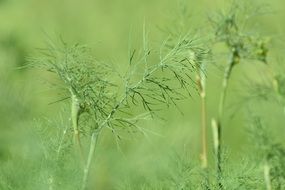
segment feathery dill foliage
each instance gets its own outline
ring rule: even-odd
[[[71,101],[71,106],[70,117],[76,144],[79,144],[79,153],[84,166],[81,190],[86,188],[89,171],[99,135],[104,128],[108,128],[114,133],[116,138],[120,139],[117,129],[129,127],[136,129],[144,133],[144,129],[140,128],[138,122],[146,117],[146,114],[134,113],[131,111],[132,106],[140,106],[148,113],[153,116],[161,105],[173,105],[177,106],[177,101],[187,98],[190,94],[190,90],[196,86],[191,77],[191,73],[196,71],[199,64],[199,54],[195,54],[202,52],[201,48],[195,46],[189,35],[182,36],[176,39],[168,39],[163,42],[159,50],[154,50],[149,47],[146,33],[144,30],[143,43],[143,47],[141,51],[134,50],[130,51],[129,62],[129,68],[125,75],[122,77],[124,86],[123,93],[115,93],[118,89],[110,75],[115,73],[110,67],[97,61],[91,56],[90,51],[86,46],[77,45],[69,46],[64,43],[59,47],[52,44],[49,48],[42,50],[40,56],[35,58],[31,58],[30,61],[33,66],[42,67],[51,72],[55,73],[61,81],[64,90]],[[86,148],[81,145],[81,138],[83,133],[91,136],[89,150],[86,158],[84,151]],[[149,61],[152,55],[154,61]]]
[[[63,49],[52,48],[44,50],[43,54],[38,58],[32,58],[31,61],[36,66],[44,66],[46,70],[56,73],[62,81],[72,103],[77,105],[77,117],[84,113],[92,113],[101,127],[106,124],[110,127],[118,125],[125,121],[113,118],[113,115],[119,111],[125,112],[119,109],[129,109],[131,104],[138,105],[140,102],[144,109],[152,113],[157,105],[161,103],[168,105],[172,104],[176,105],[176,100],[186,99],[190,92],[191,88],[196,86],[189,74],[196,71],[196,58],[191,57],[197,50],[189,36],[184,36],[173,42],[171,47],[167,46],[170,40],[166,40],[159,49],[159,53],[149,50],[145,41],[144,47],[142,52],[137,53],[137,49],[130,52],[129,63],[129,68],[126,74],[122,78],[125,88],[123,94],[112,94],[110,89],[117,88],[113,82],[108,81],[107,76],[115,73],[111,68],[95,60],[91,57],[87,47],[85,46],[76,45],[69,47],[64,44]],[[148,60],[152,53],[160,59],[154,64]]]
[[[116,140],[121,140],[123,131],[131,132],[138,131],[144,134],[148,131],[140,126],[143,119],[156,116],[158,112],[165,107],[174,106],[178,107],[177,102],[191,96],[191,92],[194,88],[201,96],[201,122],[202,168],[194,166],[189,160],[189,155],[185,159],[179,156],[172,160],[174,168],[169,168],[162,174],[145,178],[140,176],[130,184],[124,185],[118,189],[174,189],[255,189],[263,186],[268,189],[275,188],[280,189],[284,188],[285,175],[284,158],[285,151],[282,144],[274,142],[263,126],[259,118],[253,117],[253,137],[262,155],[259,161],[263,169],[258,168],[258,164],[247,163],[229,164],[221,145],[226,96],[233,68],[240,63],[250,63],[256,61],[267,63],[268,48],[267,47],[268,39],[257,35],[251,28],[251,21],[260,8],[247,10],[239,3],[233,3],[231,8],[225,12],[218,12],[210,18],[213,29],[213,44],[224,44],[230,57],[225,67],[217,118],[213,119],[215,159],[216,168],[212,168],[207,156],[206,77],[206,65],[210,60],[210,52],[215,51],[215,45],[211,49],[207,48],[210,39],[200,38],[188,31],[188,14],[186,9],[182,6],[178,27],[166,28],[167,38],[157,47],[150,43],[144,26],[142,47],[137,49],[129,48],[128,68],[125,74],[119,74],[109,65],[95,59],[88,47],[77,44],[70,46],[63,42],[58,45],[51,43],[48,48],[39,50],[40,56],[29,58],[32,66],[42,68],[55,74],[58,79],[58,87],[62,89],[64,96],[60,101],[68,99],[70,107],[69,114],[58,131],[54,130],[47,132],[45,126],[54,126],[46,123],[38,131],[40,137],[45,163],[41,167],[45,173],[41,176],[45,181],[44,185],[52,189],[74,187],[78,189],[86,189],[89,185],[88,179],[98,140],[104,129],[111,130]],[[269,83],[249,84],[251,88],[246,92],[255,100],[259,98],[266,100],[277,95],[276,101],[283,101],[285,96],[284,84],[285,78],[281,73],[273,76]],[[78,146],[79,152],[73,151],[73,143]],[[264,171],[264,176],[260,174],[260,170]],[[74,154],[79,155],[80,159],[77,158]],[[72,141],[72,132],[75,142]],[[192,75],[196,76],[196,81]]]
[[[80,116],[85,113],[89,115],[88,119],[95,121],[102,120],[106,117],[107,113],[111,106],[113,99],[112,100],[113,95],[110,91],[110,87],[114,87],[111,83],[105,80],[108,75],[109,70],[105,66],[94,59],[90,54],[90,49],[85,46],[82,46],[77,44],[69,47],[64,43],[59,46],[51,45],[46,49],[40,51],[41,55],[30,59],[31,64],[37,67],[41,67],[57,75],[63,84],[59,83],[61,87],[67,95],[63,99],[69,98],[71,101],[71,117],[73,129],[76,135],[81,131],[88,130],[78,125],[80,120]],[[92,128],[98,128],[98,122],[94,122]]]
[[[56,74],[63,83],[59,86],[65,90],[67,98],[71,99],[72,107],[72,111],[76,120],[79,120],[80,115],[84,113],[89,113],[93,116],[91,118],[95,117],[100,119],[106,117],[106,111],[112,103],[112,99],[113,95],[110,91],[110,87],[114,87],[114,85],[107,81],[106,78],[109,74],[110,70],[104,65],[92,58],[89,47],[78,45],[69,46],[63,42],[62,47],[53,45],[46,49],[40,50],[41,56],[31,58],[30,61],[35,67],[42,67],[48,71]]]
[[[137,104],[139,99],[144,108],[152,113],[155,106],[162,103],[168,105],[176,105],[177,100],[185,99],[190,93],[190,89],[195,88],[195,83],[191,77],[191,73],[196,72],[199,58],[194,56],[200,52],[200,50],[195,43],[189,34],[173,39],[169,38],[165,40],[159,48],[159,50],[153,50],[147,47],[145,42],[143,46],[143,51],[134,61],[136,50],[133,51],[130,57],[130,67],[131,71],[127,73],[126,82],[126,95],[128,95],[133,104]],[[134,76],[136,72],[142,73],[139,77],[140,79],[130,84],[131,78],[129,73],[133,73]],[[156,61],[149,61],[149,58],[151,58]]]

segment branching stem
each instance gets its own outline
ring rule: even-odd
[[[88,152],[87,162],[84,169],[84,173],[82,187],[81,189],[84,190],[86,187],[87,182],[90,169],[93,157],[97,142],[98,137],[101,131],[109,122],[112,118],[113,116],[126,100],[127,99],[129,94],[128,89],[127,91],[123,97],[121,99],[114,107],[106,118],[99,126],[95,132],[93,132],[91,139],[89,153]],[[136,83],[137,84],[133,86],[132,89],[134,89],[138,87],[144,82],[145,78],[144,76],[143,79],[142,79]],[[147,76],[149,76],[153,73],[159,69],[157,68],[155,68],[149,72]]]
[[[87,184],[88,176],[91,164],[95,149],[96,145],[96,142],[99,135],[103,128],[107,126],[111,126],[111,120],[113,119],[114,115],[124,105],[128,98],[128,97],[132,96],[132,94],[136,93],[136,90],[140,89],[144,84],[146,82],[151,80],[151,76],[158,71],[162,70],[165,68],[167,68],[165,62],[167,62],[169,58],[172,54],[175,54],[177,50],[175,49],[176,50],[172,50],[162,58],[161,57],[160,62],[158,65],[146,67],[143,75],[142,78],[132,85],[128,84],[129,82],[129,78],[126,82],[126,90],[124,94],[120,98],[110,111],[108,115],[99,123],[98,122],[98,127],[95,132],[92,135],[90,147],[90,151],[89,152],[87,162],[84,171],[84,175],[83,180],[82,189],[85,189]],[[176,48],[177,48],[182,44],[178,44]],[[150,55],[148,51],[146,56]],[[138,95],[142,98],[143,98],[141,94]]]

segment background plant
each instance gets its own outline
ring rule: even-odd
[[[266,63],[267,55],[268,51],[265,39],[256,35],[246,31],[249,27],[247,25],[252,16],[256,16],[258,9],[249,10],[253,12],[244,12],[244,8],[241,3],[235,2],[231,5],[231,8],[225,12],[218,12],[215,17],[211,15],[210,20],[214,27],[214,38],[216,43],[220,42],[225,44],[229,52],[229,60],[225,68],[222,84],[221,92],[218,109],[218,114],[217,118],[212,121],[213,130],[215,130],[214,140],[216,143],[215,149],[217,157],[217,180],[221,189],[223,185],[219,182],[222,177],[222,169],[221,164],[222,160],[221,156],[222,146],[221,148],[222,134],[223,124],[222,124],[227,91],[228,87],[229,80],[231,76],[233,68],[237,65],[243,60],[247,62],[251,61],[256,60]]]

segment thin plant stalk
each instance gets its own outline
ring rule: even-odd
[[[264,177],[266,188],[266,190],[272,190],[271,182],[270,177],[270,167],[267,161],[266,162],[264,165]]]
[[[233,50],[232,55],[230,61],[228,65],[225,69],[222,85],[222,89],[220,97],[219,106],[218,117],[218,121],[221,123],[224,111],[224,106],[226,98],[227,92],[228,84],[234,65],[238,63],[239,59],[239,58],[238,54],[236,50]]]
[[[202,161],[202,168],[207,169],[208,167],[207,149],[207,125],[206,118],[207,120],[206,111],[206,99],[205,95],[201,95],[201,120],[202,138],[202,153],[201,157]]]
[[[74,131],[74,140],[75,144],[78,148],[81,159],[82,160],[84,160],[83,153],[83,151],[80,138],[80,134],[78,124],[80,112],[79,102],[75,94],[73,93],[71,93],[71,113],[72,127]]]
[[[221,143],[222,135],[222,123],[224,112],[225,103],[227,92],[229,80],[232,72],[233,67],[239,62],[239,56],[237,48],[233,48],[231,58],[225,70],[222,84],[222,88],[220,96],[219,104],[218,117],[217,121],[215,121],[216,140],[217,142],[216,146],[217,166],[217,182],[219,187],[223,189],[223,186],[221,182],[222,174],[222,141]]]
[[[86,189],[87,183],[88,178],[91,166],[93,156],[97,145],[98,137],[99,132],[94,132],[91,137],[90,147],[88,156],[86,165],[84,169],[83,180],[81,189],[83,190]]]
[[[200,94],[201,104],[201,148],[201,166],[203,169],[207,169],[208,165],[207,150],[207,124],[206,103],[206,94],[204,85],[202,83],[202,79],[200,75],[197,75],[197,81]]]
[[[209,189],[208,184],[209,186],[209,181],[208,164],[207,145],[207,121],[206,102],[206,97],[205,82],[201,76],[202,75],[197,75],[198,87],[200,92],[201,112],[201,158],[201,168],[204,170],[205,174],[205,183],[206,181],[205,189]]]
[[[221,181],[221,168],[218,168],[222,165],[220,164],[221,160],[221,157],[219,147],[220,149],[220,142],[219,129],[217,121],[214,119],[212,119],[211,124],[212,128],[213,138],[214,151],[216,155],[216,159],[217,175],[217,182],[219,187],[221,188],[223,187]]]

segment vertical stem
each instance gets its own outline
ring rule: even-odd
[[[201,135],[202,145],[201,162],[202,160],[201,166],[204,171],[205,179],[206,184],[205,184],[204,188],[208,190],[210,189],[209,186],[209,181],[208,164],[207,147],[207,125],[206,102],[206,95],[204,90],[202,94],[201,92]]]
[[[205,95],[201,95],[201,122],[202,138],[202,168],[206,168],[208,167],[207,150],[207,131],[206,114],[206,100]]]
[[[198,75],[197,74],[197,79],[198,87],[200,92],[201,104],[201,150],[201,166],[204,170],[205,169],[208,167],[207,150],[207,130],[206,113],[206,93],[203,85],[201,80],[202,80],[200,76]]]
[[[72,125],[74,132],[74,139],[76,146],[78,146],[79,151],[82,161],[83,159],[83,152],[80,139],[79,126],[78,128],[79,114],[80,109],[79,105],[79,101],[75,94],[71,91],[71,115]]]
[[[200,96],[201,108],[201,152],[200,156],[201,162],[201,168],[203,169],[205,177],[204,179],[206,183],[205,184],[204,188],[207,189],[209,189],[209,182],[208,165],[207,146],[207,122],[206,103],[206,93],[205,77],[203,72],[205,71],[201,70],[200,69],[200,73],[197,74],[197,83]]]
[[[83,179],[81,190],[85,190],[86,189],[88,177],[92,161],[93,156],[96,148],[98,136],[99,136],[99,132],[93,132],[92,136],[91,137],[90,147],[88,156],[86,166],[85,164]]]
[[[270,167],[267,161],[266,161],[264,165],[264,177],[266,188],[266,190],[270,190],[272,189],[271,185],[270,174]]]
[[[219,133],[220,133],[220,129],[219,125],[215,119],[212,119],[211,124],[212,128],[213,138],[214,150],[216,155],[216,159],[217,177],[217,182],[220,189],[223,189],[223,186],[221,180],[222,175],[221,162],[221,154],[220,137],[221,137]]]
[[[224,106],[227,92],[228,84],[229,77],[232,69],[232,65],[230,64],[226,69],[224,75],[222,86],[222,89],[220,97],[218,115],[218,120],[214,123],[216,138],[216,147],[217,165],[216,163],[217,171],[217,181],[218,185],[222,190],[222,184],[221,180],[222,176],[222,148],[221,144],[222,134],[222,121],[224,110]]]
[[[237,49],[235,48],[233,48],[230,61],[227,66],[225,70],[222,85],[222,89],[219,102],[218,119],[218,120],[214,122],[217,124],[215,124],[217,139],[216,155],[217,157],[217,182],[220,189],[223,189],[223,186],[221,181],[222,175],[222,148],[221,144],[222,136],[222,122],[224,111],[225,102],[227,93],[229,79],[231,75],[234,65],[238,63],[239,61],[239,54]]]
[[[218,117],[218,121],[221,121],[223,116],[225,100],[226,99],[226,95],[228,86],[228,82],[234,65],[235,63],[232,59],[228,65],[225,70],[224,75],[222,86],[222,90],[221,92],[219,104]]]

